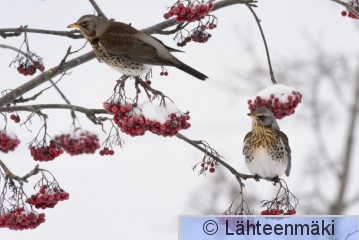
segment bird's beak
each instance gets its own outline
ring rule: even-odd
[[[76,23],[75,23],[68,25],[67,28],[79,28],[79,25]]]
[[[246,114],[252,118],[252,119],[257,120],[258,119],[256,115],[251,113]]]

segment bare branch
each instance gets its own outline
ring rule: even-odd
[[[32,176],[37,174],[40,171],[38,163],[36,166],[35,166],[33,170],[32,170],[28,173],[22,177],[20,177],[12,173],[9,169],[3,162],[4,161],[0,160],[0,166],[3,170],[5,172],[5,176],[9,179],[17,181],[21,184],[23,182],[27,182],[27,179]]]
[[[209,155],[210,157],[214,159],[220,164],[229,170],[236,178],[240,185],[241,187],[242,185],[241,179],[246,180],[251,178],[254,179],[263,179],[271,182],[274,180],[271,178],[263,178],[252,175],[251,175],[240,173],[237,171],[231,166],[220,158],[209,152],[204,148],[200,146],[194,141],[190,139],[179,133],[177,133],[176,137],[190,144],[191,145],[204,153]]]
[[[254,11],[251,5],[247,4],[246,5],[249,9],[253,15],[256,21],[260,31],[264,44],[266,52],[268,64],[269,66],[269,71],[272,83],[275,84],[277,84],[276,79],[275,81],[274,73],[272,68],[270,56],[267,44],[263,30],[260,23],[260,20]]]
[[[95,9],[99,16],[107,20],[108,20],[108,19],[101,9],[100,8],[95,1],[96,0],[89,0],[92,5]]]
[[[86,114],[107,114],[106,110],[104,109],[89,109],[87,108],[74,105],[66,104],[38,104],[36,105],[26,105],[18,106],[2,107],[0,108],[0,112],[6,112],[21,111],[36,112],[42,109],[66,109],[75,111],[80,112]]]
[[[0,29],[0,36],[2,36],[4,38],[10,37],[17,36],[21,35],[22,32],[31,33],[35,33],[52,35],[59,36],[68,37],[74,39],[80,39],[84,37],[82,35],[79,30],[63,31],[47,30],[43,29],[23,28],[3,28],[5,29]]]
[[[332,205],[330,210],[330,214],[341,214],[344,208],[344,198],[348,184],[347,184],[352,158],[353,146],[356,129],[358,115],[359,103],[359,72],[358,70],[357,77],[354,98],[350,112],[350,116],[346,139],[345,144],[345,151],[343,160],[342,165],[343,163],[343,168],[341,173],[339,177],[340,183],[339,190],[335,201]]]
[[[94,52],[92,51],[91,51],[67,62],[62,65],[61,67],[57,66],[48,70],[44,72],[40,75],[20,86],[4,96],[0,98],[0,106],[4,106],[5,105],[10,104],[17,98],[25,93],[58,75],[70,69],[88,61],[94,58],[95,56]]]
[[[359,18],[359,12],[352,6],[348,3],[338,0],[330,0],[332,1],[339,4],[343,6],[349,11],[353,13],[353,14]]]

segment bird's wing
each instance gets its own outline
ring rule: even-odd
[[[244,142],[242,151],[245,156],[245,154],[244,149],[245,151],[246,141],[252,136],[252,132],[248,132],[245,137],[243,141]]]
[[[154,65],[161,65],[166,63],[157,58],[157,50],[150,41],[159,41],[148,35],[145,35],[134,28],[126,24],[117,22],[113,22],[101,36],[99,42],[106,50],[109,53],[120,58],[140,63]]]
[[[151,37],[159,42],[167,48],[167,50],[169,50],[171,52],[179,52],[184,53],[184,51],[173,48],[170,47],[166,45],[160,40],[155,37],[151,36]]]
[[[285,133],[282,132],[278,130],[276,130],[276,132],[280,138],[283,143],[284,144],[287,155],[288,163],[287,168],[285,172],[286,176],[289,176],[291,168],[291,147],[290,149],[288,138]]]

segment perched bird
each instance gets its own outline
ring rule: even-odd
[[[291,150],[289,146],[287,136],[282,132],[280,130],[272,111],[265,107],[261,107],[256,109],[253,113],[247,114],[254,119],[253,120],[252,131],[245,136],[244,141],[243,153],[245,156],[245,162],[250,172],[258,177],[278,179],[284,172],[286,176],[289,176],[291,168]]]
[[[129,76],[139,76],[148,72],[154,65],[161,66],[173,66],[201,80],[207,79],[207,76],[189,66],[182,62],[169,52],[182,52],[166,46],[159,40],[134,28],[127,24],[104,19],[94,15],[84,15],[75,23],[69,25],[68,28],[78,28],[87,40],[92,46],[94,51],[99,59],[122,73]]]

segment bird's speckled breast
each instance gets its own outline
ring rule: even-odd
[[[151,65],[143,64],[134,62],[129,60],[123,59],[117,56],[108,53],[104,47],[100,44],[92,44],[95,53],[100,60],[112,67],[123,74],[129,76],[139,76],[147,73],[152,67]]]

